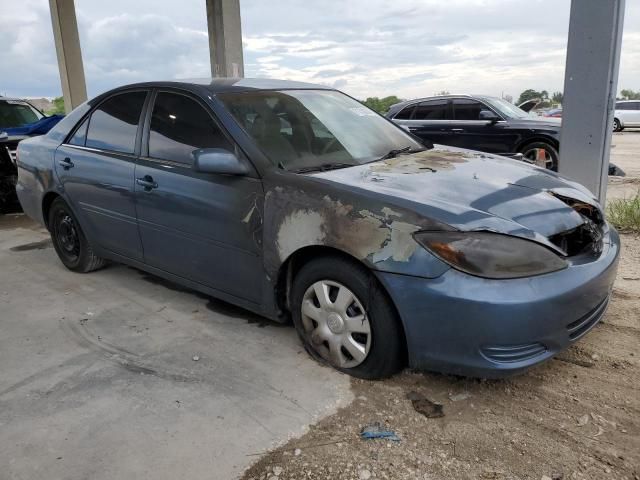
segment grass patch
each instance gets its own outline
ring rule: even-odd
[[[640,192],[633,197],[621,199],[613,199],[607,202],[607,219],[612,224],[621,232],[629,232],[640,233]]]

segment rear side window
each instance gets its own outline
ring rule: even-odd
[[[86,139],[86,146],[89,147],[130,154],[134,153],[136,136],[139,120],[147,92],[138,91],[115,95],[104,102],[92,113],[89,123]]]
[[[481,110],[489,110],[483,104],[477,101],[469,99],[457,99],[453,101],[453,105],[454,119],[459,120],[479,120],[479,114]]]
[[[448,100],[446,98],[441,100],[434,100],[421,103],[415,107],[415,111],[412,118],[414,120],[445,120]]]
[[[410,119],[414,109],[414,108],[413,104],[412,106],[406,107],[402,110],[396,115],[393,117],[396,119]]]
[[[214,121],[209,113],[196,101],[184,95],[164,92],[160,92],[157,96],[154,104],[150,127],[149,142],[149,156],[154,158],[167,160],[192,165],[191,153],[195,150],[201,148],[222,148],[233,151],[233,146]]]
[[[630,102],[626,102],[624,103],[617,103],[616,105],[616,109],[619,110],[631,110],[632,108],[631,104]]]

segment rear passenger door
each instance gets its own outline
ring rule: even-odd
[[[146,89],[113,94],[102,102],[82,121],[68,140],[57,149],[55,155],[55,168],[64,192],[65,199],[70,203],[90,241],[96,246],[122,256],[137,260],[142,260],[142,249],[136,221],[134,190],[134,175],[136,155],[141,134],[141,115],[148,93]]]
[[[631,126],[640,127],[640,101],[633,101],[635,102],[630,102],[631,109],[627,112],[631,119],[626,125]]]
[[[240,151],[220,127],[207,106],[194,96],[183,92],[162,90],[155,93],[145,124],[141,157],[135,171],[138,221],[144,250],[144,261],[151,266],[245,300],[257,303],[261,301],[263,273],[261,257],[262,207],[262,184],[257,175],[238,176],[197,172],[193,168],[192,151],[199,148],[223,148],[241,155]]]
[[[394,122],[407,127],[410,132],[424,140],[430,141],[434,143],[449,145],[450,133],[449,111],[448,98],[430,100],[411,105],[402,110],[393,118]]]

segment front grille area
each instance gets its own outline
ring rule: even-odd
[[[550,237],[549,240],[563,251],[568,256],[573,256],[585,253],[591,253],[598,254],[602,252],[603,244],[603,234],[602,229],[592,222],[588,221],[574,229],[559,233]]]
[[[569,257],[586,253],[601,254],[603,247],[603,239],[604,217],[600,209],[593,205],[571,198],[563,196],[553,192],[548,192],[552,195],[570,207],[578,213],[584,218],[585,223],[573,229],[562,232],[549,237],[550,241],[564,252]]]
[[[7,150],[9,154],[10,160],[13,162],[14,166],[17,162],[17,150],[16,148],[12,149],[8,147],[7,146]]]
[[[497,362],[501,362],[505,363],[522,361],[530,359],[545,353],[547,350],[546,346],[538,342],[520,345],[499,345],[485,346],[481,347],[481,351],[484,356],[490,360]]]
[[[576,340],[588,332],[602,317],[605,311],[609,301],[609,296],[608,296],[593,309],[585,315],[577,320],[567,325],[567,330],[569,334],[569,338],[573,341]]]

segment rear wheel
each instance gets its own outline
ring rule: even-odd
[[[623,130],[623,129],[619,120],[620,119],[614,118],[613,125],[613,131],[615,132],[619,132]]]
[[[313,357],[355,377],[370,379],[385,378],[399,371],[404,363],[404,339],[397,314],[387,295],[365,268],[353,262],[337,257],[327,257],[308,262],[293,279],[291,299],[294,324],[306,348]]]
[[[550,170],[557,171],[558,163],[558,152],[550,143],[539,141],[541,142],[533,142],[522,147],[521,152],[523,156],[537,165]]]
[[[65,201],[61,198],[56,198],[50,207],[48,224],[54,247],[60,259],[65,266],[72,271],[86,273],[101,268],[106,263],[103,259],[95,255],[91,246],[87,240],[77,220]]]

